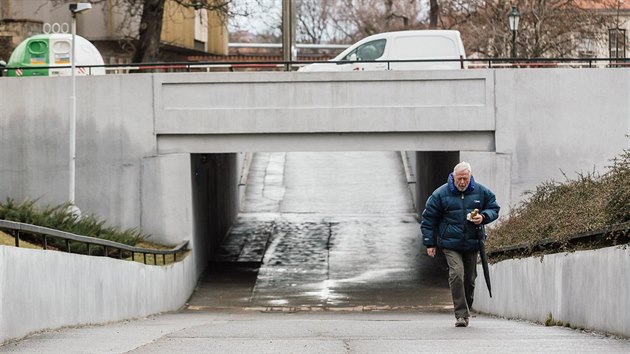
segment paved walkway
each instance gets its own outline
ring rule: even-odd
[[[469,328],[455,328],[453,316],[448,313],[404,312],[327,312],[263,313],[254,311],[224,312],[189,311],[101,326],[65,329],[40,333],[25,340],[0,347],[0,352],[63,353],[100,353],[104,352],[125,353],[357,353],[583,353],[630,353],[630,341],[612,338],[562,327],[548,327],[520,321],[511,321],[481,316],[474,317]]]
[[[194,308],[246,307],[331,308],[405,308],[419,309],[452,307],[444,264],[427,256],[422,249],[412,201],[399,152],[280,152],[255,154],[250,166],[243,210],[215,257],[216,264],[203,277],[189,303]],[[231,298],[225,289],[239,295]]]

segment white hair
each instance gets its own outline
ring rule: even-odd
[[[454,167],[453,172],[454,174],[458,172],[468,170],[472,175],[472,170],[471,165],[467,162],[460,162]]]

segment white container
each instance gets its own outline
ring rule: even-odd
[[[71,76],[72,42],[72,35],[65,33],[55,33],[53,34],[40,34],[28,38],[18,45],[12,54],[7,66],[8,76]],[[75,39],[76,44],[75,57],[75,75],[105,75],[104,62],[100,53],[94,45],[83,37],[77,35]]]

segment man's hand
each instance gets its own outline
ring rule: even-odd
[[[434,247],[430,247],[432,248],[427,248],[427,255],[429,255],[431,257],[435,257],[436,253],[436,248]]]
[[[472,217],[471,221],[476,225],[480,225],[483,222],[484,218],[481,213],[477,213],[476,215]]]

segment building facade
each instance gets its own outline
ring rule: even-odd
[[[161,59],[165,61],[184,60],[191,55],[205,55],[209,54],[226,55],[228,38],[227,29],[218,16],[209,13],[204,9],[197,10],[181,6],[172,0],[166,0],[165,5],[161,38]],[[106,64],[129,63],[135,49],[143,3],[123,0],[109,0],[91,4],[93,9],[77,14],[77,33],[94,43],[101,53]],[[7,61],[13,49],[22,41],[32,35],[55,30],[68,31],[71,23],[71,14],[67,5],[72,1],[62,3],[49,1],[0,0],[0,59]]]

